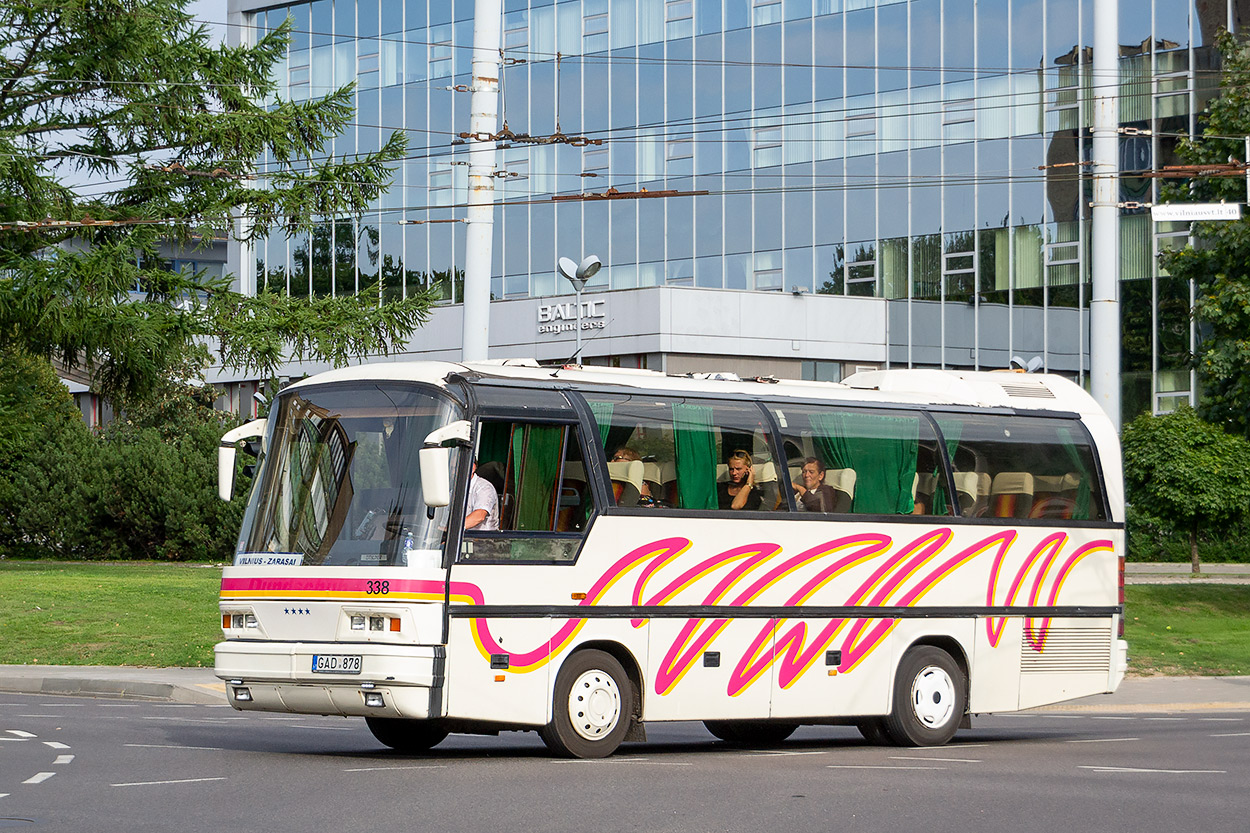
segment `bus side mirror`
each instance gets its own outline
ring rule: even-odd
[[[267,423],[266,419],[258,419],[230,431],[222,436],[218,451],[218,495],[224,501],[230,501],[233,495],[235,475],[236,445],[239,440],[262,437]]]
[[[423,498],[427,508],[444,507],[450,505],[450,448],[435,446],[422,448],[419,452]]]
[[[466,420],[458,420],[430,433],[425,439],[423,447],[419,452],[423,496],[425,504],[431,511],[436,507],[449,506],[451,497],[450,478],[450,446],[469,445],[472,424]]]

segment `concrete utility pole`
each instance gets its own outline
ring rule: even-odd
[[[475,0],[474,36],[470,133],[466,251],[463,309],[462,361],[478,361],[488,359],[490,284],[491,279],[496,159],[496,141],[493,137],[498,132],[498,109],[502,13],[502,0]]]
[[[1090,303],[1091,392],[1119,431],[1121,423],[1121,332],[1119,294],[1119,135],[1118,92],[1119,86],[1118,0],[1095,0],[1094,7],[1092,178],[1093,182],[1092,233],[1092,293]]]

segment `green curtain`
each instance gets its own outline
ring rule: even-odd
[[[674,403],[673,408],[675,431],[675,447],[678,491],[681,508],[690,509],[718,509],[716,484],[716,445],[713,430],[713,412],[711,407],[682,403]]]
[[[552,530],[553,500],[556,493],[556,483],[563,446],[564,428],[560,426],[532,425],[516,425],[512,435],[514,482],[517,505],[514,528],[518,530]]]
[[[945,444],[948,457],[954,469],[954,458],[962,433],[963,422],[954,420],[938,418],[937,421],[945,439]],[[939,460],[933,473],[937,479],[937,486],[934,494],[932,515],[946,515],[949,509],[948,504],[945,478],[942,475],[942,468]]]
[[[1069,459],[1080,475],[1080,482],[1078,486],[1076,502],[1073,514],[1073,519],[1086,520],[1090,519],[1091,487],[1091,475],[1077,448],[1077,442],[1069,428],[1060,427],[1057,432],[1061,441],[1061,445]]]
[[[851,468],[857,471],[853,510],[856,514],[910,514],[914,507],[912,488],[916,471],[919,443],[919,424],[917,419],[911,418],[849,412],[813,413],[810,418],[818,448],[827,457],[826,466],[830,468]]]
[[[480,428],[480,437],[477,450],[479,464],[492,461],[496,461],[502,464],[507,464],[509,446],[512,424],[505,422],[482,422]]]
[[[606,448],[609,432],[611,428],[611,421],[615,403],[608,401],[602,401],[588,400],[589,407],[598,427],[601,443]]]

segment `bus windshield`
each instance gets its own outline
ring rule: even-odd
[[[430,519],[422,495],[418,452],[429,432],[461,417],[461,408],[447,396],[409,385],[370,383],[296,390],[282,397],[272,418],[271,436],[244,520],[235,564],[240,565],[362,565],[375,566],[438,565],[442,559],[442,540],[447,524],[447,507],[437,508]]]

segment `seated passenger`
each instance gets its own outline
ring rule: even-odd
[[[801,482],[792,483],[800,511],[821,512],[828,513],[833,511],[838,499],[833,488],[824,482],[826,467],[817,457],[807,457],[801,469]]]
[[[762,496],[755,486],[751,455],[743,450],[736,450],[727,459],[728,475],[728,482],[717,483],[718,505],[719,509],[748,510],[759,510],[762,502]]]
[[[474,460],[470,481],[465,515],[464,528],[485,531],[498,531],[499,526],[498,495],[493,485],[478,474],[476,462]]]

